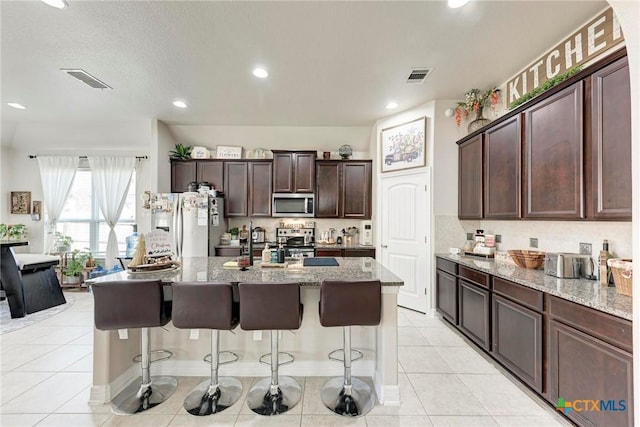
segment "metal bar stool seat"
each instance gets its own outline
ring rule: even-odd
[[[147,410],[161,403],[169,398],[177,388],[177,381],[174,377],[166,376],[150,376],[150,367],[152,360],[152,354],[164,354],[153,361],[165,360],[172,356],[171,352],[165,350],[155,351],[150,351],[149,327],[162,327],[170,321],[171,316],[163,297],[163,286],[160,280],[132,280],[122,281],[103,282],[92,285],[94,299],[94,322],[97,329],[105,331],[134,328],[141,328],[141,354],[133,359],[141,364],[141,379],[130,384],[112,400],[112,411],[117,414],[129,415]]]
[[[248,391],[247,402],[250,409],[257,414],[268,416],[282,414],[293,408],[300,400],[302,392],[301,386],[294,378],[278,375],[279,362],[278,341],[278,330],[298,330],[302,322],[303,306],[300,301],[300,288],[298,283],[290,283],[282,282],[276,283],[268,282],[262,283],[239,283],[240,305],[240,325],[243,330],[271,330],[271,351],[270,355],[271,377],[259,381]],[[284,363],[292,363],[292,355],[291,360]]]
[[[352,351],[351,346],[351,326],[372,326],[379,325],[381,317],[381,281],[349,281],[325,280],[321,284],[319,311],[321,325],[327,327],[343,326],[344,376],[331,379],[325,383],[321,392],[321,398],[326,407],[339,415],[356,417],[365,415],[375,406],[375,395],[369,384],[357,378],[351,376]],[[330,358],[335,359],[330,353]]]
[[[175,327],[181,329],[211,329],[211,353],[204,357],[204,361],[211,364],[210,373],[210,378],[197,385],[186,397],[184,403],[185,410],[192,415],[203,416],[218,413],[228,408],[238,400],[242,393],[242,383],[235,377],[218,377],[218,365],[238,360],[238,355],[232,352],[219,352],[220,330],[232,331],[239,323],[239,304],[233,300],[233,287],[232,283],[210,282],[177,282],[172,285],[172,321]],[[224,362],[220,362],[220,357],[223,353],[233,355],[231,359]]]

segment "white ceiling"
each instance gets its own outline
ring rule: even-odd
[[[69,8],[60,11],[37,1],[4,1],[0,1],[1,25],[1,92],[3,129],[23,122],[76,121],[115,121],[157,118],[171,125],[367,126],[380,118],[435,99],[460,99],[470,87],[486,88],[500,84],[608,5],[603,1],[473,1],[461,9],[449,9],[444,1],[383,1],[232,2],[193,1],[69,1]],[[82,68],[111,86],[114,90],[95,90],[63,73],[60,68]],[[435,67],[433,72],[423,85],[404,83],[411,67]],[[256,64],[264,64],[271,74],[267,80],[256,79],[250,72]],[[178,97],[187,101],[189,108],[181,111],[170,104]],[[393,98],[401,105],[393,113],[385,109],[385,104]],[[29,107],[22,112],[8,107],[6,102],[19,102]]]

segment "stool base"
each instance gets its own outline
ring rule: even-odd
[[[150,386],[143,386],[141,377],[127,387],[113,399],[111,407],[113,412],[120,415],[129,415],[145,411],[163,402],[169,398],[177,388],[177,381],[174,377],[162,376],[152,376]]]
[[[299,402],[302,392],[301,386],[295,379],[285,376],[280,376],[278,379],[278,387],[279,393],[272,396],[270,391],[271,385],[271,378],[266,378],[261,380],[250,389],[247,396],[247,404],[252,411],[260,415],[270,416],[284,413],[293,408]]]
[[[339,415],[357,417],[367,414],[375,406],[375,401],[373,392],[369,384],[355,377],[351,377],[351,392],[349,396],[345,391],[344,377],[335,377],[325,383],[321,392],[321,397],[322,401],[327,408]]]
[[[186,397],[184,403],[185,410],[192,415],[199,416],[204,416],[218,413],[226,409],[232,405],[238,400],[242,393],[242,384],[237,378],[229,377],[220,377],[217,389],[211,390],[211,380],[207,379],[194,388]]]

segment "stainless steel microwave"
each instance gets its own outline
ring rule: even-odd
[[[314,217],[314,194],[288,193],[274,193],[272,196],[272,217]]]

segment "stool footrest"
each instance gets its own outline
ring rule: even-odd
[[[236,353],[231,351],[222,351],[218,353],[218,365],[222,365],[235,362],[239,360],[240,356]],[[212,358],[210,353],[203,357],[203,361],[209,364],[213,363],[212,362]]]
[[[344,349],[336,349],[328,354],[328,358],[331,360],[340,362],[344,362]],[[352,354],[351,360],[352,362],[360,359],[363,357],[363,353],[361,351],[354,349],[351,350],[351,356]]]
[[[150,352],[150,363],[153,363],[169,359],[173,356],[173,352],[166,350],[155,350]],[[139,363],[142,361],[142,355],[138,353],[132,360]]]
[[[278,358],[280,361],[281,355],[287,356],[285,360],[278,363],[278,366],[281,366],[286,365],[291,363],[295,360],[294,356],[290,353],[284,352],[278,352]],[[267,354],[263,354],[259,359],[259,362],[266,365],[271,365],[271,353],[265,353]]]

